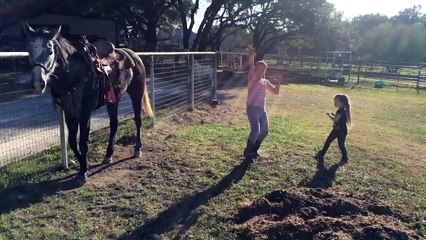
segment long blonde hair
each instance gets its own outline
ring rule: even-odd
[[[349,128],[350,127],[352,126],[351,111],[351,106],[349,98],[348,99],[347,95],[341,94],[337,95],[334,97],[337,98],[342,104],[343,102],[344,107],[346,110],[346,124]]]

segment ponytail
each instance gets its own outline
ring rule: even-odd
[[[347,122],[346,123],[349,128],[351,128],[352,124],[351,114],[350,105],[350,104],[349,101],[346,107]]]

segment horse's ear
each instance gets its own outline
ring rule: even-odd
[[[29,22],[25,22],[23,25],[23,30],[25,34],[29,37],[33,35],[35,32],[35,30],[27,23]]]
[[[49,31],[47,34],[50,40],[51,39],[55,39],[59,37],[61,32],[61,24],[60,26]]]

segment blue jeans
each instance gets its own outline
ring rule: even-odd
[[[251,129],[250,136],[249,134],[249,139],[252,144],[255,144],[257,141],[260,145],[269,133],[269,126],[267,114],[264,108],[258,107],[248,106],[247,109],[247,114]]]

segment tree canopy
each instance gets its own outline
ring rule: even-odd
[[[72,0],[57,1],[53,0],[0,0],[0,30],[18,21],[45,13],[68,14],[116,19],[120,35],[124,38],[144,37],[146,44],[146,51],[155,51],[158,29],[171,33],[179,27],[183,33],[182,48],[196,51],[219,50],[223,42],[229,38],[234,39],[235,45],[241,45],[250,42],[257,47],[259,58],[265,53],[280,52],[289,54],[300,53],[317,55],[330,50],[352,51],[371,59],[411,61],[426,61],[425,55],[426,14],[422,14],[422,7],[418,5],[400,11],[397,15],[390,17],[378,14],[368,14],[355,17],[349,20],[343,18],[343,14],[335,9],[334,5],[324,0],[160,0],[94,0],[90,1]],[[196,13],[203,16],[196,29]],[[200,5],[207,5],[205,12],[200,12]],[[193,44],[189,39],[195,34]]]

